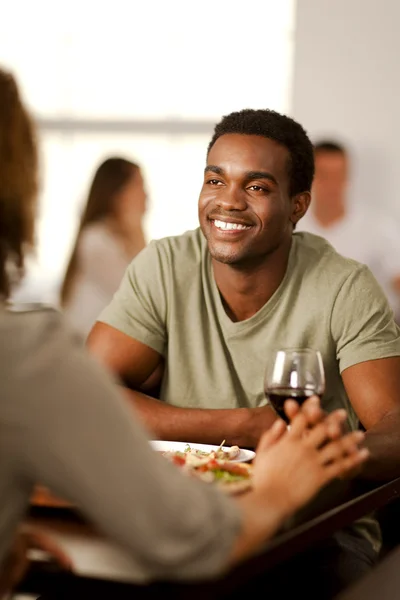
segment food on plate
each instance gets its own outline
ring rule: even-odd
[[[234,463],[227,459],[221,459],[211,456],[215,452],[201,452],[201,454],[189,451],[185,452],[170,451],[166,451],[161,453],[174,464],[181,468],[186,474],[200,479],[205,482],[216,484],[226,492],[232,494],[241,493],[251,488],[252,482],[252,465],[245,463]]]
[[[214,450],[210,451],[205,451],[195,447],[193,447],[189,444],[186,444],[183,452],[174,450],[164,451],[162,452],[164,455],[173,454],[187,457],[192,456],[203,458],[214,458],[220,460],[230,460],[234,459],[239,456],[240,452],[239,446],[223,447],[222,444]]]

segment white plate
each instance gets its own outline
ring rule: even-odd
[[[177,451],[184,452],[188,443],[191,448],[207,452],[210,452],[219,448],[219,445],[211,445],[186,442],[185,442],[153,440],[149,442],[156,451]],[[234,462],[246,462],[252,460],[255,456],[255,452],[247,449],[240,449],[240,454],[231,461]],[[226,451],[231,447],[223,446],[222,449]]]

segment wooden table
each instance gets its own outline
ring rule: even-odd
[[[111,585],[110,597],[123,597],[124,592],[129,596],[140,594],[144,597],[153,597],[171,592],[175,598],[190,596],[192,600],[203,597],[207,593],[208,600],[219,597],[243,583],[312,546],[360,517],[373,511],[400,497],[400,478],[388,483],[374,486],[361,486],[352,482],[335,482],[322,491],[316,499],[294,517],[274,539],[269,542],[261,553],[237,567],[227,576],[221,580],[207,583],[196,583],[185,585],[164,582],[156,585],[142,587],[133,584],[130,574],[130,557],[99,534],[73,511],[63,508],[54,509],[33,508],[28,522],[48,530],[71,556],[82,585],[90,585],[90,595],[94,595],[93,591],[98,583],[104,593],[105,586]],[[30,573],[21,586],[21,592],[41,592],[65,575],[60,574],[51,564],[36,560]]]

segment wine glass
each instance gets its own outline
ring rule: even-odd
[[[264,386],[265,394],[278,416],[289,424],[289,420],[284,411],[284,403],[286,399],[293,399],[300,405],[308,398],[313,395],[321,397],[325,390],[325,377],[322,357],[319,351],[309,348],[289,348],[274,351],[268,361],[265,373]]]

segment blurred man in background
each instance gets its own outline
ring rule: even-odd
[[[343,145],[335,141],[325,140],[314,145],[315,161],[315,174],[312,191],[312,201],[308,212],[300,222],[298,228],[324,237],[342,254],[368,265],[383,289],[395,313],[397,320],[400,320],[400,237],[393,222],[385,214],[364,206],[360,208],[349,202],[349,189],[351,169],[349,153]]]

